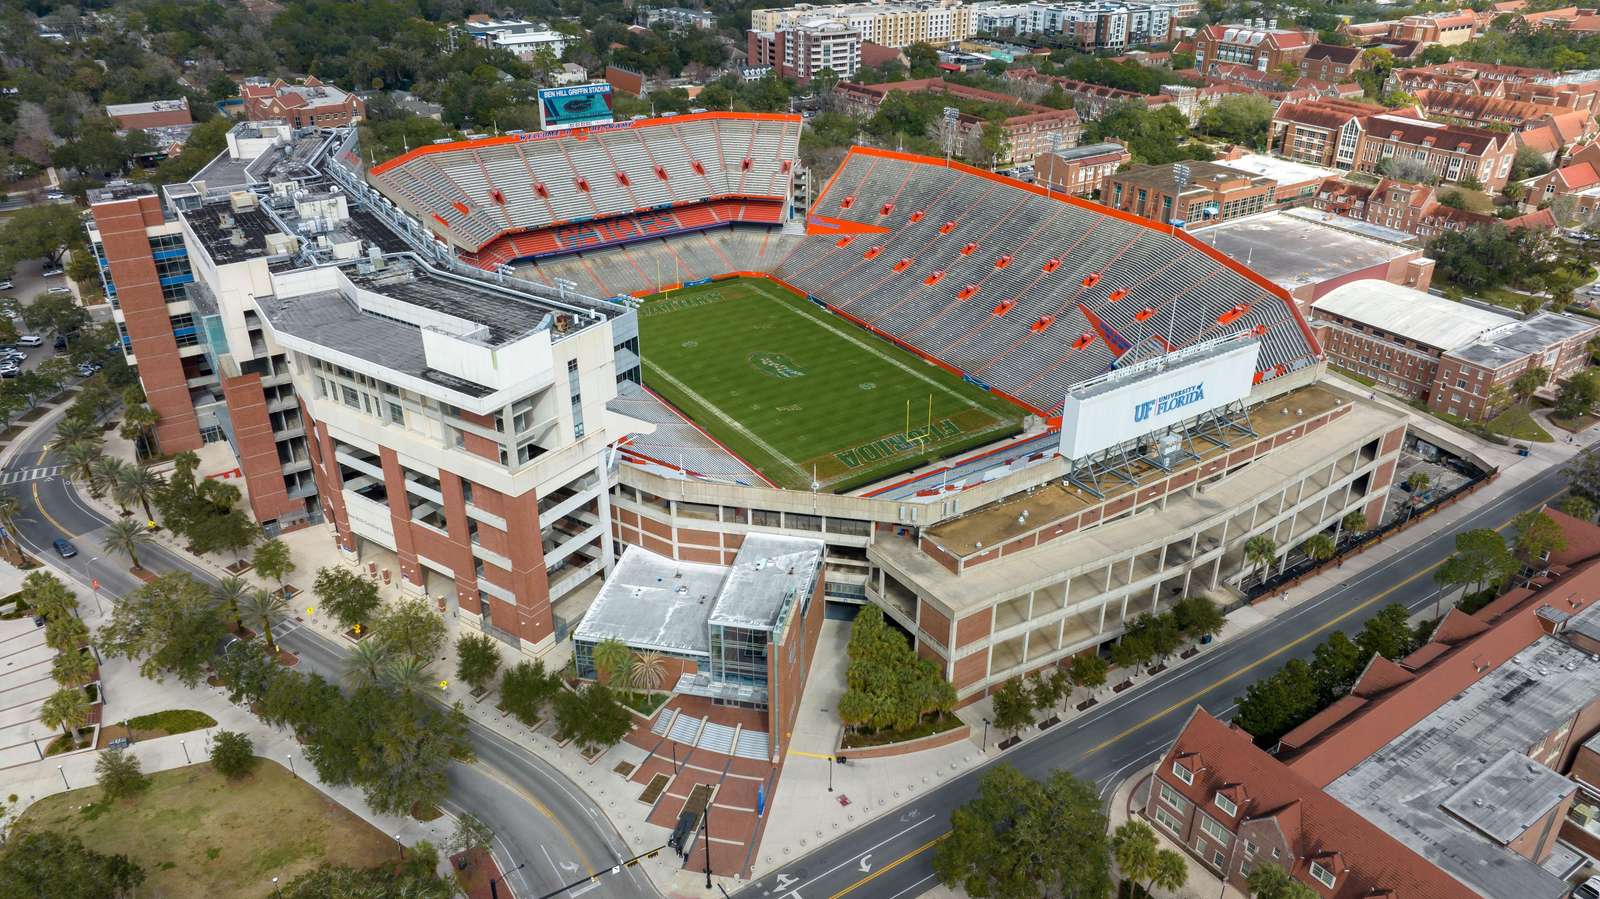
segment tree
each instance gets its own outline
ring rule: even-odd
[[[210,760],[213,767],[228,780],[236,780],[247,776],[253,772],[260,760],[255,754],[251,738],[246,733],[222,730],[216,733],[212,740],[211,756]]]
[[[501,658],[494,639],[488,635],[464,633],[458,637],[456,645],[458,657],[456,676],[471,686],[474,692],[482,692],[493,682],[501,663]]]
[[[1116,829],[1112,836],[1113,857],[1120,872],[1125,877],[1142,884],[1147,895],[1157,886],[1168,892],[1174,892],[1182,888],[1187,880],[1187,866],[1182,855],[1174,850],[1160,848],[1154,831],[1148,825],[1137,819],[1130,819]]]
[[[148,779],[143,773],[138,758],[121,749],[109,749],[101,752],[95,767],[104,798],[109,801],[113,801],[134,796],[146,789],[149,785]]]
[[[562,688],[558,675],[546,672],[542,660],[528,661],[524,660],[503,673],[500,689],[501,705],[522,723],[530,727],[538,723],[543,706]]]
[[[79,650],[57,654],[52,663],[51,673],[54,680],[63,687],[72,688],[81,688],[92,680],[98,667],[97,663],[92,654]]]
[[[65,447],[59,452],[63,467],[63,476],[68,480],[88,486],[92,485],[95,464],[98,460],[102,451],[99,447],[87,442],[76,442]]]
[[[96,423],[88,417],[67,415],[57,425],[54,436],[47,446],[51,451],[62,452],[66,447],[79,443],[88,443],[98,446],[102,442],[100,429]]]
[[[668,673],[667,658],[661,653],[651,649],[633,654],[633,662],[629,674],[629,682],[634,689],[644,691],[657,691],[665,686]]]
[[[229,701],[238,704],[264,703],[280,676],[299,678],[278,664],[275,658],[269,656],[259,644],[241,641],[230,644],[228,650],[212,662],[217,676],[229,691]],[[268,717],[263,713],[264,721]]]
[[[154,522],[151,503],[163,483],[162,479],[146,466],[127,464],[122,466],[112,489],[119,503],[126,505],[137,502],[142,506],[147,522]]]
[[[1521,402],[1527,402],[1538,389],[1549,381],[1549,371],[1542,367],[1535,367],[1526,370],[1520,374],[1513,380],[1511,389],[1513,395]]]
[[[1074,655],[1068,667],[1073,686],[1087,689],[1091,697],[1107,680],[1108,666],[1105,660],[1093,652]]]
[[[128,594],[114,608],[110,622],[100,628],[97,641],[105,653],[130,659],[141,659],[140,673],[158,681],[170,673],[190,688],[198,684],[215,650],[228,635],[227,620],[208,589],[184,572],[166,574]]]
[[[1364,512],[1357,510],[1346,514],[1341,520],[1340,526],[1342,531],[1359,535],[1365,533],[1369,527],[1369,523]]]
[[[1139,670],[1153,656],[1153,649],[1147,634],[1139,627],[1129,627],[1112,648],[1110,654],[1112,664],[1120,668],[1130,669],[1133,674],[1137,674]]]
[[[1464,587],[1471,585],[1480,589],[1486,584],[1498,585],[1517,570],[1517,563],[1500,535],[1492,529],[1484,528],[1461,532],[1455,536],[1455,552],[1445,560],[1434,576],[1436,582],[1445,587],[1455,586]]]
[[[239,577],[232,576],[221,579],[213,590],[213,596],[235,628],[242,627],[242,618],[241,607],[253,589],[247,581]]]
[[[23,604],[36,615],[44,617],[49,621],[56,621],[76,614],[78,606],[77,596],[54,574],[42,570],[31,573],[24,579],[20,598]]]
[[[268,651],[275,654],[278,650],[272,631],[272,620],[288,615],[289,609],[288,601],[281,593],[262,589],[253,589],[243,597],[239,610],[242,616],[261,629]]]
[[[423,598],[413,597],[394,602],[374,621],[374,634],[391,653],[406,655],[420,660],[436,657],[446,637],[446,628],[443,621]]]
[[[1152,654],[1159,663],[1163,663],[1182,643],[1184,638],[1174,614],[1169,612],[1158,615],[1149,615],[1141,616],[1140,625]]]
[[[380,673],[379,684],[388,691],[410,697],[419,696],[432,686],[433,675],[427,662],[411,656],[398,655],[389,657]]]
[[[1589,370],[1583,370],[1576,373],[1563,382],[1558,390],[1554,410],[1557,417],[1565,419],[1575,419],[1587,414],[1591,411],[1596,402],[1600,402],[1600,379],[1596,378],[1595,373]]]
[[[364,626],[370,623],[372,615],[381,605],[378,588],[372,580],[343,567],[329,566],[318,569],[312,590],[320,601],[323,609],[333,615],[344,629],[349,630],[359,624]]]
[[[490,849],[495,835],[492,828],[470,813],[462,813],[457,819],[456,829],[446,844],[447,851],[453,854],[471,852],[475,850],[486,851]]]
[[[102,455],[90,464],[88,486],[92,495],[98,497],[115,491],[123,476],[123,471],[129,464],[114,456]],[[119,501],[123,514],[129,514],[126,504]]]
[[[1540,567],[1550,555],[1565,550],[1567,544],[1565,536],[1559,525],[1540,510],[1530,510],[1513,517],[1512,526],[1517,533],[1515,544],[1516,553],[1524,565],[1533,568]]]
[[[107,855],[88,847],[75,835],[46,830],[28,830],[7,841],[0,851],[0,893],[8,897],[103,897],[110,899],[130,898],[145,879],[144,870],[123,854]]]
[[[1260,149],[1266,146],[1268,128],[1273,116],[1273,106],[1266,96],[1253,94],[1238,94],[1224,97],[1207,109],[1200,117],[1199,130],[1204,134],[1222,138],[1230,142]]]
[[[1370,655],[1366,653],[1342,631],[1334,631],[1314,650],[1311,668],[1315,684],[1318,706],[1325,706],[1346,695],[1370,659]]]
[[[15,495],[9,492],[0,493],[0,528],[4,528],[3,545],[14,551],[21,551],[13,535],[16,530],[16,521],[21,512],[21,504]]]
[[[632,654],[631,650],[623,643],[614,639],[608,639],[595,645],[592,652],[594,667],[599,681],[614,685],[628,669]]]
[[[1412,651],[1415,637],[1408,623],[1409,611],[1404,605],[1393,603],[1386,606],[1365,623],[1355,639],[1356,644],[1361,650],[1365,661],[1375,654],[1392,661],[1403,658]]]
[[[1173,604],[1171,611],[1180,633],[1184,638],[1197,642],[1206,637],[1219,635],[1227,620],[1217,605],[1204,596],[1190,596],[1179,600]]]
[[[1566,497],[1558,504],[1558,508],[1566,514],[1583,521],[1592,522],[1596,514],[1596,506],[1594,502],[1586,497],[1575,494]]]
[[[934,852],[933,871],[943,886],[963,889],[975,899],[1036,899],[1041,896],[1070,896],[1076,899],[1103,899],[1111,894],[1109,839],[1094,786],[1058,770],[1043,782],[1031,780],[1009,765],[999,765],[984,774],[977,797],[951,813],[951,833]]]
[[[1337,548],[1332,536],[1324,532],[1319,532],[1311,536],[1302,544],[1301,549],[1307,557],[1317,562],[1322,562],[1332,558],[1336,552]]]
[[[429,863],[425,853],[419,853],[419,848],[426,845],[425,841],[410,848],[406,862],[397,869],[385,864],[363,870],[327,862],[307,873],[298,876],[283,887],[281,899],[326,899],[331,896],[346,899],[390,899],[395,896],[410,899],[455,899],[459,894],[456,884],[438,877],[433,870],[436,861]]]
[[[1563,472],[1566,476],[1569,489],[1574,493],[1595,502],[1600,502],[1600,453],[1580,453],[1574,457]]]
[[[153,539],[144,523],[130,519],[117,519],[106,525],[101,540],[102,545],[107,551],[128,557],[133,568],[143,570],[138,556],[138,551],[152,543]]]
[[[76,617],[64,617],[46,621],[45,640],[47,646],[61,653],[77,650],[88,643],[88,629],[82,620]]]
[[[1013,737],[1035,722],[1033,701],[1020,677],[1006,681],[997,691],[992,694],[994,725],[999,731]]]
[[[1277,544],[1271,537],[1265,534],[1261,534],[1250,538],[1244,544],[1244,556],[1246,563],[1256,568],[1258,576],[1273,564],[1276,558]]]
[[[11,214],[0,228],[0,271],[10,273],[18,262],[35,259],[43,259],[55,265],[68,247],[82,247],[86,241],[76,208],[69,205],[52,203],[22,207]]]
[[[75,687],[61,687],[48,696],[40,707],[39,721],[47,727],[62,729],[64,734],[70,735],[74,749],[81,741],[80,730],[88,721],[91,707],[83,689]]]
[[[367,802],[379,814],[405,814],[439,805],[446,793],[448,765],[453,760],[470,761],[473,757],[465,711],[459,702],[442,712],[421,698],[384,703],[377,729],[366,733],[364,740],[371,748],[364,752],[357,776]]]
[[[391,659],[391,655],[386,645],[378,639],[368,638],[357,642],[345,661],[343,676],[344,683],[353,690],[377,685],[383,682],[385,672]]]
[[[556,695],[555,708],[558,741],[574,741],[586,752],[601,748],[608,748],[625,737],[634,724],[631,714],[615,697],[614,691],[603,683],[595,682],[579,690],[562,690]]]
[[[1253,899],[1317,899],[1318,894],[1310,887],[1295,879],[1279,865],[1268,862],[1255,865],[1247,877],[1247,886]]]
[[[1258,680],[1247,687],[1245,695],[1239,699],[1234,723],[1254,736],[1261,743],[1270,744],[1314,713],[1317,696],[1316,683],[1310,668],[1302,659],[1292,659],[1275,675]]]
[[[252,564],[261,576],[278,583],[280,595],[284,592],[284,583],[287,577],[295,571],[296,567],[292,560],[288,546],[279,539],[271,539],[257,547],[252,557]]]
[[[119,432],[120,436],[135,443],[136,450],[141,456],[149,454],[152,436],[160,418],[150,406],[141,403],[126,409],[123,415],[123,423]]]
[[[1064,673],[1058,667],[1049,670],[1041,669],[1029,676],[1028,691],[1032,706],[1035,711],[1052,714],[1061,701],[1063,691],[1070,689],[1070,680],[1056,675]]]

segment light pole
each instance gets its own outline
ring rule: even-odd
[[[489,882],[491,899],[498,899],[498,893],[497,880],[492,877]],[[508,879],[509,874],[519,870],[526,866],[526,862],[524,862],[505,872],[501,875],[501,879]]]
[[[709,892],[713,887],[711,877],[710,842],[709,827],[709,811],[712,801],[708,799],[706,807],[703,813],[703,837],[705,844],[705,866],[706,888]]]
[[[274,896],[280,895],[278,885],[279,881],[279,877],[275,876],[272,879],[272,883],[274,887]]]
[[[64,773],[64,769],[62,765],[58,764],[57,766],[58,772],[61,776],[65,787],[70,790],[70,786]]]
[[[833,784],[833,775],[832,773],[834,764],[836,764],[836,757],[832,755],[828,755],[827,760],[829,777],[828,792],[832,793],[834,791]]]
[[[186,761],[186,765],[192,765],[192,760],[189,754],[184,740],[180,739],[180,747],[182,748]]]
[[[393,837],[397,845],[397,848],[400,860],[403,861],[404,857],[404,849],[400,834],[396,833]]]
[[[982,751],[986,753],[987,749],[987,734],[990,723],[990,719],[984,717],[983,722],[984,725]]]
[[[292,777],[297,778],[297,772],[294,763],[294,758],[292,753],[286,754],[286,758],[289,763],[291,770]]]

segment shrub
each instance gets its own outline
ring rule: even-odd
[[[259,761],[253,751],[253,743],[248,735],[240,732],[220,731],[215,736],[213,740],[210,760],[213,767],[227,779],[236,780],[252,773]]]

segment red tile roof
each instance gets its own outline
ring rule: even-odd
[[[1600,183],[1600,175],[1590,163],[1581,162],[1559,168],[1554,175],[1565,187],[1569,191],[1580,190]]]
[[[1164,782],[1221,820],[1228,820],[1211,801],[1217,791],[1238,784],[1248,790],[1249,802],[1239,806],[1239,821],[1275,819],[1284,833],[1292,855],[1283,862],[1294,876],[1310,884],[1309,865],[1313,860],[1333,869],[1338,879],[1332,891],[1318,889],[1318,895],[1341,899],[1366,899],[1387,890],[1404,899],[1456,899],[1463,894],[1463,885],[1347,806],[1327,795],[1321,788],[1255,746],[1248,735],[1218,721],[1201,708],[1196,708],[1157,771]],[[1196,754],[1205,766],[1196,772],[1192,786],[1170,775],[1172,760],[1184,754]]]
[[[1552,553],[1549,561],[1552,565],[1571,566],[1600,556],[1600,525],[1571,516],[1553,507],[1547,506],[1542,509],[1544,515],[1558,525],[1566,541],[1566,547],[1559,552]]]
[[[1367,667],[1358,678],[1351,690],[1351,694],[1370,699],[1375,698],[1390,690],[1410,682],[1414,679],[1414,675],[1400,666],[1378,655],[1374,655]]]

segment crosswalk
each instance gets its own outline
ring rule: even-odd
[[[45,479],[58,476],[64,467],[60,465],[12,469],[0,473],[0,486],[8,485]]]

